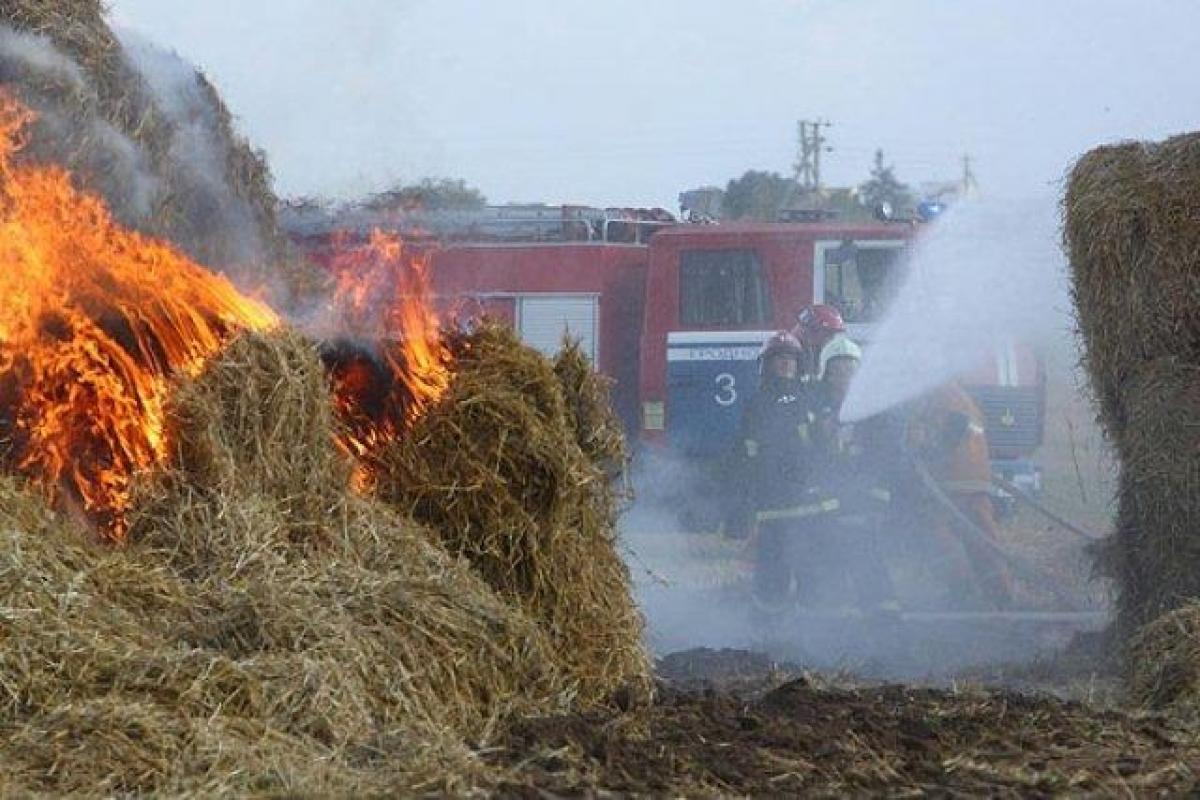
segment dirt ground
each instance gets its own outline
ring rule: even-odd
[[[649,707],[619,712],[534,719],[517,724],[488,760],[512,771],[500,794],[509,797],[644,796],[845,795],[1043,797],[1076,794],[1138,796],[1180,796],[1200,789],[1200,725],[1162,715],[1102,708],[1041,694],[959,688],[940,689],[897,685],[857,686],[801,674],[748,651],[699,649],[661,659],[658,698]]]

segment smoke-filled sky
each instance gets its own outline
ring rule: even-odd
[[[252,140],[268,152],[280,193],[349,196],[426,176],[460,177],[481,188],[492,202],[523,201],[675,205],[677,191],[706,183],[721,184],[751,167],[789,172],[794,159],[796,119],[819,117],[833,121],[825,164],[826,183],[852,184],[865,177],[875,147],[882,147],[903,181],[958,177],[963,153],[969,153],[985,193],[1008,195],[1045,192],[1079,153],[1099,143],[1126,138],[1158,138],[1200,126],[1200,3],[1195,0],[727,0],[608,0],[601,2],[550,0],[263,0],[111,0],[113,21],[178,51],[210,74]]]

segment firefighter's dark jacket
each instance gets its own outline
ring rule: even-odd
[[[894,414],[886,413],[852,424],[841,423],[837,418],[837,406],[825,384],[817,383],[810,392],[810,405],[813,421],[811,428],[817,455],[812,485],[820,494],[837,500],[839,514],[857,514],[867,512],[889,512],[897,486],[905,484],[902,451],[903,420]]]
[[[818,457],[813,429],[812,392],[810,385],[799,381],[768,380],[748,403],[742,420],[739,461],[743,466],[741,477],[744,481],[739,499],[745,512],[758,516],[760,522],[774,514],[790,512],[811,502],[811,481]]]

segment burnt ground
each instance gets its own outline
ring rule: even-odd
[[[1166,715],[1099,707],[1043,694],[971,688],[934,688],[899,685],[856,686],[805,675],[749,651],[702,649],[671,655],[659,662],[660,690],[653,704],[639,709],[532,719],[517,723],[487,760],[512,772],[500,794],[512,797],[635,795],[772,795],[841,796],[845,795],[1043,797],[1071,794],[1152,796],[1192,794],[1200,788],[1200,725]]]

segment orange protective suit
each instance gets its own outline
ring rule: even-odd
[[[968,394],[957,384],[951,382],[917,401],[909,419],[906,433],[907,445],[921,460],[942,491],[968,520],[994,544],[1000,542],[991,494],[991,465],[982,412]],[[931,496],[918,503],[920,523],[936,540],[940,551],[950,560],[956,578],[979,588],[990,603],[1001,608],[1008,606],[1012,595],[1012,579],[1005,560],[989,546],[979,541],[977,533],[967,530],[954,513]]]

